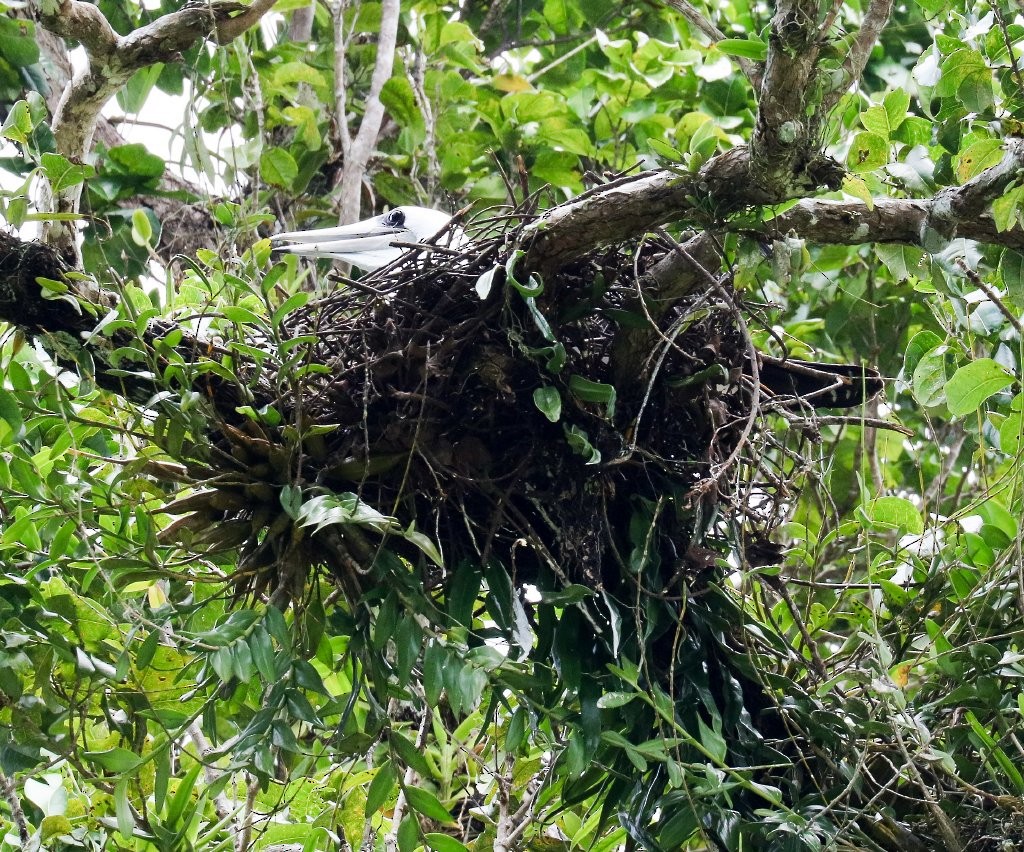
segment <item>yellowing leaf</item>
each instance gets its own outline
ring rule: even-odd
[[[842,190],[846,193],[855,197],[863,201],[869,210],[873,210],[873,199],[865,181],[863,179],[851,174],[846,174],[843,179]]]
[[[528,80],[520,75],[498,75],[492,79],[491,84],[497,89],[504,92],[511,93],[530,91],[534,88]]]
[[[975,142],[962,152],[957,162],[956,169],[957,177],[962,183],[979,174],[986,169],[999,163],[1002,158],[1002,141],[997,139],[985,139]]]

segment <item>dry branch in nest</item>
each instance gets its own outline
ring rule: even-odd
[[[664,241],[648,241],[600,249],[560,269],[555,280],[541,281],[520,266],[523,232],[532,217],[519,209],[459,250],[419,247],[387,270],[350,282],[287,317],[285,344],[249,339],[248,345],[291,353],[287,368],[248,370],[252,395],[281,414],[286,428],[252,420],[220,424],[215,455],[226,467],[208,490],[167,507],[173,513],[190,513],[171,527],[170,536],[191,530],[191,544],[242,548],[235,582],[238,595],[272,594],[276,601],[301,596],[312,567],[326,568],[353,602],[380,581],[387,550],[424,567],[422,581],[429,588],[443,583],[443,571],[424,558],[425,539],[409,531],[411,523],[443,547],[443,565],[499,561],[520,583],[581,584],[613,591],[634,582],[643,565],[658,566],[647,592],[676,595],[680,581],[708,571],[727,544],[727,523],[750,527],[766,539],[766,519],[778,515],[764,490],[748,514],[727,484],[757,415],[748,372],[748,348],[728,289],[698,293],[663,311],[655,346],[637,362],[628,382],[622,382],[617,343],[622,330],[651,321],[640,297],[647,270],[671,249]],[[302,499],[289,507],[295,488]]]

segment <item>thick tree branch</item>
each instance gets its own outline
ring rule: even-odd
[[[273,4],[273,0],[258,0],[249,7],[227,0],[210,4],[198,3],[163,16],[123,37],[118,35],[95,5],[78,0],[41,0],[38,14],[44,27],[57,35],[82,42],[88,57],[89,67],[66,86],[54,110],[53,129],[58,153],[73,161],[83,161],[92,147],[100,111],[109,99],[139,70],[155,63],[176,61],[181,53],[202,39],[211,37],[220,43],[230,40],[255,23]],[[77,263],[73,226],[63,222],[52,222],[44,233],[44,238],[70,262]],[[77,213],[83,185],[78,184],[62,191],[43,206],[57,213]]]
[[[154,372],[161,373],[167,366],[165,339],[172,332],[181,332],[181,339],[173,348],[185,364],[224,354],[179,326],[169,322],[151,324],[140,337],[126,328],[97,335],[96,328],[105,313],[117,307],[116,296],[92,284],[67,278],[70,268],[52,247],[37,242],[26,242],[0,231],[0,319],[18,327],[30,337],[42,339],[52,357],[65,368],[72,370],[88,365],[91,378],[100,386],[136,404],[147,405],[158,388]],[[191,389],[207,397],[225,420],[237,420],[235,409],[241,403],[238,388],[213,376],[199,376]],[[67,289],[61,296],[45,291],[38,281],[41,277]],[[130,352],[141,353],[133,358]]]
[[[159,192],[123,200],[125,207],[138,206],[150,207],[161,222],[160,239],[154,250],[164,262],[169,264],[175,255],[194,256],[199,248],[215,249],[216,228],[207,206],[182,199],[199,198],[199,191],[182,177],[166,171],[160,181]],[[64,42],[60,37],[40,27],[37,31],[37,41],[46,60],[42,65],[47,83],[46,100],[51,113],[55,114],[62,94],[72,80],[73,70]],[[114,122],[101,114],[97,119],[94,140],[110,149],[127,144]]]
[[[723,221],[745,207],[759,207],[778,203],[824,186],[836,189],[841,184],[842,170],[835,162],[823,157],[808,164],[799,179],[790,182],[788,196],[770,193],[752,181],[750,149],[739,147],[714,157],[695,174],[681,174],[667,170],[648,172],[602,185],[566,203],[547,211],[539,221],[526,230],[532,238],[525,263],[528,267],[542,272],[549,271],[599,245],[623,240],[668,222],[687,222],[702,228]]]
[[[747,207],[763,207],[786,200],[766,193],[750,179],[751,157],[747,148],[737,148],[711,159],[696,175],[682,175],[662,169],[607,183],[549,211],[526,231],[533,236],[525,262],[528,267],[543,273],[602,244],[620,241],[666,223],[683,222],[702,229],[727,223],[729,216]],[[1024,139],[1010,139],[1002,161],[961,186],[944,189],[929,199],[876,199],[870,208],[863,202],[806,199],[762,227],[766,233],[793,231],[814,242],[853,244],[877,242],[919,245],[936,252],[955,236],[1018,248],[1024,243],[1024,232],[1018,227],[1000,233],[986,210],[1016,180],[1024,180]],[[824,159],[803,178],[809,186],[816,181],[838,189],[841,170],[836,163]],[[793,186],[794,195],[802,190]]]
[[[1019,225],[1000,232],[988,210],[992,202],[1001,196],[1013,182],[1024,179],[1024,139],[1010,139],[1002,161],[961,186],[943,189],[930,199],[875,199],[871,207],[861,201],[841,201],[805,199],[767,224],[769,231],[785,233],[791,230],[812,242],[855,245],[865,243],[900,243],[920,246],[930,251],[938,251],[956,237],[1019,249],[1024,248],[1024,231]]]
[[[821,118],[817,110],[808,108],[814,92],[814,79],[819,50],[818,0],[785,0],[778,4],[770,28],[768,52],[760,94],[757,118],[751,140],[751,178],[764,190],[771,194],[792,197],[791,186],[818,144],[817,131]]]
[[[853,245],[877,243],[911,245],[936,250],[925,245],[921,230],[929,218],[931,202],[905,199],[881,199],[875,201],[872,210],[860,201],[804,200],[789,210],[755,230],[765,233],[786,233],[790,231],[814,243]],[[957,224],[955,236],[1024,251],[1024,231],[1018,226],[1006,231],[999,231],[990,215],[961,220]]]
[[[264,14],[274,6],[276,0],[255,0],[249,6],[243,6],[239,14],[218,20],[216,30],[216,40],[218,44],[226,44],[232,41],[257,24]]]

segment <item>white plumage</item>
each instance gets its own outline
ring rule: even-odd
[[[313,258],[328,258],[345,262],[366,271],[372,271],[393,262],[409,249],[392,244],[422,242],[438,234],[451,220],[451,215],[437,210],[413,206],[400,206],[386,213],[349,225],[315,230],[284,233],[272,237],[276,250]],[[460,228],[453,228],[449,239],[445,244],[455,246],[464,241],[464,234]]]

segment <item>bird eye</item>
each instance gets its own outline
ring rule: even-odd
[[[384,219],[384,225],[391,227],[403,227],[405,223],[405,215],[403,211],[399,209],[396,209],[389,212]]]

